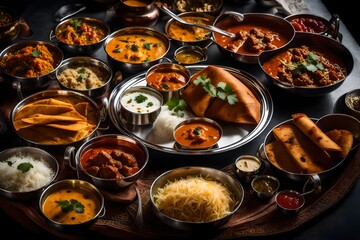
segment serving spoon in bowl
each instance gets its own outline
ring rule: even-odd
[[[185,25],[201,28],[214,32],[227,36],[231,38],[236,38],[236,36],[235,34],[221,29],[211,25],[204,25],[193,23],[188,22],[182,19],[171,11],[162,5],[160,5],[159,8],[165,13],[177,21]],[[241,22],[244,18],[243,14],[233,12],[238,22]]]

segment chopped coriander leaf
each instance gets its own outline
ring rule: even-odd
[[[164,104],[169,107],[167,108],[171,111],[173,111],[172,115],[174,116],[183,117],[184,115],[184,111],[186,110],[187,106],[186,102],[182,99],[176,98],[178,97],[174,97],[170,99]]]
[[[154,43],[149,42],[148,43],[144,43],[143,46],[144,49],[149,50],[151,49],[151,45]]]
[[[35,57],[40,57],[42,55],[40,50],[36,49],[35,48],[32,52],[32,56]]]
[[[23,173],[28,172],[32,167],[33,169],[33,165],[31,163],[25,162],[24,163],[20,163],[17,167],[17,169],[21,171]]]
[[[60,205],[62,212],[67,212],[74,211],[78,213],[83,213],[85,208],[85,206],[80,202],[74,199],[69,200],[71,201],[65,200],[55,201]]]
[[[154,104],[152,102],[148,102],[146,106],[146,108],[152,107]]]
[[[142,94],[140,94],[136,96],[135,99],[136,102],[139,103],[145,102],[148,98],[144,95]]]
[[[193,133],[196,135],[200,135],[201,133],[200,134],[201,128],[202,127],[198,126],[193,130]]]
[[[122,52],[122,48],[118,48],[116,49],[115,49],[111,52],[116,53],[121,53]]]
[[[139,46],[135,45],[137,44],[132,44],[131,46],[131,50],[135,52],[138,52]]]
[[[79,69],[78,72],[80,74],[84,74],[86,70],[84,67],[83,67]]]

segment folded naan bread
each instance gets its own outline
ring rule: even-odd
[[[288,153],[299,167],[301,169],[301,173],[319,173],[329,169],[333,167],[334,163],[327,152],[320,148],[314,143],[301,131],[297,127],[293,125],[288,124],[284,124],[273,129],[273,133],[275,137],[284,147]]]
[[[249,124],[256,124],[259,122],[261,115],[261,105],[259,101],[253,93],[247,86],[234,76],[223,68],[214,66],[209,66],[193,75],[189,85],[182,93],[182,97],[190,107],[196,116],[207,117],[218,120],[236,123]],[[210,96],[204,89],[202,85],[198,85],[194,84],[194,80],[200,76],[204,76],[210,79],[213,86],[217,86],[218,83],[222,82],[228,84],[236,95],[238,102],[233,105],[230,105],[227,100],[222,100],[222,99]]]

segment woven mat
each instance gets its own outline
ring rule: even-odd
[[[150,238],[165,238],[178,239],[187,238],[199,234],[200,239],[228,239],[249,236],[267,236],[294,230],[325,211],[333,207],[350,191],[360,175],[360,147],[357,152],[353,152],[338,167],[337,171],[329,174],[322,181],[322,190],[320,194],[306,195],[306,205],[298,215],[290,219],[285,217],[277,210],[273,199],[266,202],[260,201],[251,196],[247,185],[243,184],[245,192],[244,200],[238,211],[232,217],[228,223],[216,230],[196,233],[175,230],[162,223],[153,213],[149,200],[149,188],[152,182],[161,172],[145,172],[142,179],[137,182],[142,197],[144,218],[144,225],[141,231],[133,225],[137,207],[137,203],[134,185],[117,193],[103,192],[106,202],[106,214],[95,222],[88,231],[81,234],[69,234],[57,231],[48,226],[38,209],[37,201],[22,203],[0,198],[0,202],[3,210],[34,232],[40,232],[45,230],[59,237],[70,239],[85,239],[95,235],[106,237],[120,237],[125,239]],[[75,173],[63,167],[59,178],[71,178]],[[279,178],[284,189],[288,187],[295,188],[296,184],[290,180]],[[223,170],[235,178],[232,167],[227,165]]]

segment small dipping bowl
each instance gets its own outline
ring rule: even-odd
[[[348,111],[347,112],[351,115],[359,120],[360,120],[360,89],[356,89],[349,92],[345,95],[345,104],[347,108]]]
[[[280,184],[279,180],[276,178],[272,176],[268,175],[259,175],[251,181],[251,192],[260,200],[267,200],[271,198],[272,198],[279,188]]]
[[[184,46],[178,48],[174,53],[174,58],[177,63],[184,65],[188,65],[195,64],[206,61],[208,57],[206,49],[199,46],[188,45],[184,45]]]
[[[145,77],[147,85],[148,86],[160,92],[163,97],[163,101],[166,102],[170,99],[174,97],[180,98],[181,91],[186,87],[189,82],[191,74],[189,70],[185,67],[179,64],[173,63],[159,63],[148,70]]]
[[[222,127],[215,121],[209,118],[203,117],[195,117],[183,121],[178,124],[174,129],[173,136],[175,140],[177,145],[182,149],[194,149],[192,150],[208,149],[216,147],[218,142],[222,136],[223,132]],[[206,141],[201,141],[201,136],[207,139]]]
[[[235,160],[235,162],[234,166],[235,172],[239,178],[247,183],[251,182],[255,177],[257,177],[260,172],[263,168],[263,162],[258,158],[254,156],[250,155],[243,155],[239,157]]]
[[[150,87],[144,86],[136,86],[128,89],[121,94],[120,99],[120,118],[124,121],[129,124],[138,125],[145,125],[153,123],[155,121],[161,110],[161,106],[163,105],[163,97],[160,92]]]
[[[300,193],[296,191],[292,190],[284,190],[279,192],[278,192],[275,197],[275,201],[280,212],[286,216],[293,216],[299,213],[299,212],[304,205],[305,204],[305,200],[304,196],[300,196]]]

